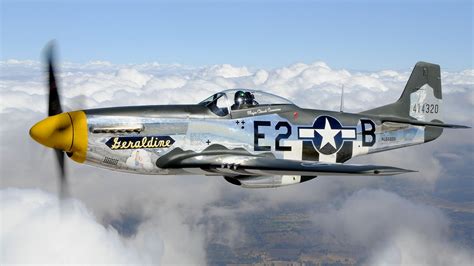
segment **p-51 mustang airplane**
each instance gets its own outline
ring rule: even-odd
[[[50,49],[48,54],[49,88],[49,117],[35,124],[30,131],[31,138],[46,146],[55,149],[60,167],[62,184],[66,182],[64,172],[64,152],[74,161],[114,170],[140,174],[169,175],[197,175],[222,176],[230,183],[248,188],[260,188],[275,187],[301,183],[322,175],[394,175],[412,171],[389,166],[342,164],[355,156],[405,147],[432,141],[440,136],[444,128],[465,128],[465,126],[442,123],[442,95],[439,65],[422,62],[417,62],[400,98],[394,103],[359,113],[350,113],[300,108],[286,99],[265,92],[248,89],[227,90],[217,93],[197,104],[187,105],[168,105],[120,107],[63,112],[60,104]]]

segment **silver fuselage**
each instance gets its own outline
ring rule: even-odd
[[[229,149],[242,149],[251,154],[272,153],[274,157],[282,159],[342,163],[356,156],[419,144],[436,139],[443,130],[421,126],[393,123],[382,123],[377,117],[359,114],[303,109],[293,105],[279,105],[263,106],[233,111],[224,116],[218,116],[202,105],[168,105],[166,106],[151,106],[121,107],[85,110],[87,118],[88,134],[87,153],[85,163],[113,170],[142,174],[165,175],[188,174],[211,174],[200,169],[162,169],[157,163],[158,159],[176,148],[188,151],[200,152],[212,145],[221,145]],[[320,117],[325,119],[329,127],[337,128],[335,124],[340,123],[339,133],[329,142],[317,134],[311,135],[312,131],[323,130],[322,128],[314,129],[316,121]],[[330,149],[323,150],[323,144]]]

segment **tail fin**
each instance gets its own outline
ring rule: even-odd
[[[406,120],[412,120],[437,123],[442,123],[442,95],[440,71],[440,66],[438,65],[424,62],[418,62],[415,66],[400,98],[394,103],[366,111],[361,113],[373,115],[392,117],[395,119]]]

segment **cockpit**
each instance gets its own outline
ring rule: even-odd
[[[276,105],[294,105],[291,101],[273,94],[256,90],[240,89],[234,89],[230,90],[226,90],[215,94],[200,102],[199,104],[207,107],[214,113],[219,116],[227,116],[229,112],[233,112],[252,108]]]

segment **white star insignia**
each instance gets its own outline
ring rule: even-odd
[[[340,129],[332,129],[329,122],[327,118],[326,117],[325,125],[324,129],[315,129],[315,130],[322,138],[320,148],[323,148],[328,142],[335,150],[336,148],[335,137],[340,131]]]

